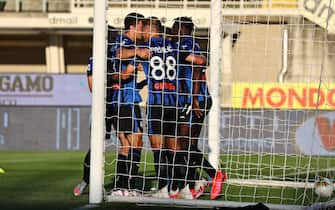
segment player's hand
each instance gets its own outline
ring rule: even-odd
[[[135,71],[135,69],[133,65],[129,64],[128,65],[126,69],[126,74],[133,74]]]
[[[140,49],[137,48],[136,51],[136,55],[143,59],[147,59],[151,57],[151,53],[149,49],[146,48]]]
[[[193,104],[192,105],[195,116],[199,118],[202,117],[203,114],[200,107],[198,100],[193,100]]]
[[[128,64],[127,68],[121,71],[121,78],[122,80],[126,80],[130,78],[130,77],[134,75],[135,69],[133,65],[129,64]]]

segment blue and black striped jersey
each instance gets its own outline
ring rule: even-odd
[[[152,54],[151,59],[142,62],[142,63],[147,80],[148,88],[148,99],[147,103],[150,105],[159,105],[174,106],[176,105],[177,95],[177,64],[176,60],[177,56],[177,52],[175,43],[168,41],[161,37],[153,37],[146,43],[145,43],[144,47],[149,48]]]
[[[107,59],[107,89],[106,96],[107,102],[118,102],[119,88],[120,90],[119,82],[112,79],[112,74],[116,72],[115,66],[116,58],[116,52],[115,43],[109,43],[107,54],[108,58]],[[93,75],[93,58],[91,57],[90,56],[89,61],[87,68],[87,75],[88,77]]]
[[[186,57],[191,54],[198,55],[202,54],[199,44],[195,42],[194,38],[191,36],[186,36],[181,38],[180,42],[178,43],[179,55],[179,68],[178,73],[179,71],[178,79],[180,86],[180,90],[179,105],[188,104],[192,104],[193,92],[193,68],[197,66],[185,61]],[[210,97],[206,81],[206,68],[203,66],[200,80],[201,80],[200,88],[198,96],[198,101],[200,102],[206,100],[207,97]]]
[[[138,103],[142,101],[139,91],[136,86],[137,74],[137,69],[132,76],[128,79],[120,82],[121,86],[120,89],[119,102],[124,104],[131,103]],[[124,35],[118,35],[116,38],[116,46],[115,50],[119,50],[118,49],[122,50],[122,48],[127,49],[133,49],[135,48],[135,44],[130,38],[123,34]],[[115,60],[117,61],[115,63],[115,68],[117,72],[121,72],[122,70],[126,69],[128,65],[135,65],[135,57],[131,57],[133,58]]]

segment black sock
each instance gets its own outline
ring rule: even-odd
[[[216,174],[216,170],[208,161],[204,156],[202,152],[197,148],[191,148],[191,150],[195,152],[192,153],[192,158],[197,167],[201,168],[212,178],[214,178]]]
[[[120,154],[118,156],[117,164],[116,175],[116,188],[128,188],[128,175],[127,156]]]
[[[83,170],[83,180],[88,184],[89,184],[90,172],[90,149],[86,154],[85,156]]]
[[[178,175],[180,180],[178,185],[179,189],[183,189],[186,185],[187,178],[186,175],[188,164],[187,166],[188,160],[188,153],[183,151],[184,152],[177,152],[176,155],[176,159],[178,166]]]
[[[130,185],[129,187],[130,189],[134,189],[135,187],[135,181],[136,181],[134,176],[138,175],[139,165],[140,165],[141,153],[141,149],[139,148],[131,148],[129,153],[128,156],[128,161],[127,163],[129,171],[129,180]]]
[[[112,121],[110,117],[106,117],[105,120],[105,124],[106,130],[105,135],[105,139],[108,140],[111,138],[111,131]]]
[[[160,189],[167,185],[168,177],[168,166],[167,161],[166,152],[162,150],[155,149],[153,150],[154,158],[154,165],[156,174],[158,181],[158,189]]]
[[[196,151],[193,151],[191,146],[189,156],[189,159],[187,173],[187,182],[189,185],[190,189],[193,189],[195,185],[195,181],[199,179],[196,178],[199,177],[199,173],[195,170],[198,168],[196,160],[195,161],[196,157],[195,155]]]
[[[185,180],[184,182],[185,176],[185,168],[186,164],[185,159],[185,153],[183,152],[170,152],[168,156],[169,162],[169,163],[172,166],[170,170],[171,170],[171,188],[174,192],[175,191],[179,188],[180,189],[184,188],[185,184]]]

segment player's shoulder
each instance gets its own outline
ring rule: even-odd
[[[153,46],[162,46],[165,42],[163,38],[164,37],[152,37],[149,42],[150,45]]]
[[[126,47],[133,44],[133,42],[129,37],[124,34],[120,34],[122,35],[117,35],[116,40],[116,42],[122,46],[125,46]]]
[[[181,39],[180,44],[179,44],[181,49],[190,49],[194,50],[199,51],[201,48],[199,44],[200,43],[197,43],[194,37],[190,36],[186,36]]]
[[[195,40],[194,39],[192,36],[184,36],[182,37],[181,37],[180,41],[180,45],[181,47],[192,46]]]

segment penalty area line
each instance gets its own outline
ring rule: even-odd
[[[100,206],[96,204],[88,204],[86,205],[72,209],[70,210],[86,210],[96,208]]]

